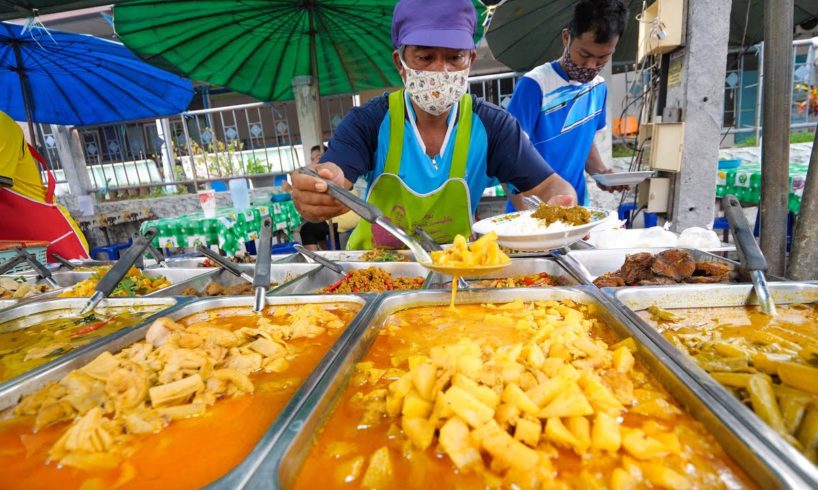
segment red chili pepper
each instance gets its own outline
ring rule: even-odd
[[[352,273],[347,273],[345,276],[335,283],[327,287],[326,290],[328,292],[332,292],[339,288],[343,283],[343,282],[347,280],[351,277]]]
[[[535,280],[532,278],[528,276],[525,276],[523,279],[524,284],[528,286],[531,286],[535,284]]]
[[[114,317],[109,318],[109,319],[91,324],[73,333],[70,337],[76,337],[84,335],[99,329],[106,325],[114,320]]]

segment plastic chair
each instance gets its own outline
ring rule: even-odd
[[[618,219],[626,222],[626,228],[630,229],[632,226],[631,216],[633,212],[637,210],[636,204],[632,202],[622,203],[618,209]],[[644,227],[649,228],[657,226],[658,218],[656,214],[643,211],[644,221]]]
[[[130,238],[128,242],[112,244],[104,246],[95,247],[90,251],[90,255],[92,258],[96,258],[98,254],[104,253],[108,260],[118,260],[120,257],[120,251],[128,248],[132,245],[132,241]]]
[[[294,246],[294,242],[287,243],[283,243],[275,244],[272,247],[272,255],[288,254],[297,253],[297,252]]]
[[[214,191],[219,192],[223,192],[228,190],[228,187],[226,183],[222,181],[215,181],[211,182],[211,187]]]
[[[795,216],[793,212],[788,212],[787,219],[787,252],[789,252],[791,248],[792,237],[793,231],[793,225]],[[756,238],[760,237],[761,220],[760,211],[760,206],[757,212],[755,225],[754,228],[753,233]]]

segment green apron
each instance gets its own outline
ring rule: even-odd
[[[472,97],[466,93],[460,100],[454,151],[449,177],[440,187],[427,194],[420,194],[412,190],[399,176],[404,137],[405,119],[404,90],[390,93],[388,100],[390,119],[390,141],[383,173],[376,178],[371,187],[367,198],[368,202],[379,208],[391,221],[412,235],[416,226],[421,226],[437,243],[450,243],[458,233],[467,237],[471,234],[472,217],[469,189],[465,177],[472,121]],[[348,242],[348,249],[394,248],[403,245],[380,227],[362,220],[353,231]]]

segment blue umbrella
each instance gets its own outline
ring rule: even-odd
[[[66,33],[37,27],[26,29],[22,26],[0,22],[0,109],[19,121],[67,125],[94,125],[175,114],[185,110],[194,94],[190,81],[152,66],[140,60],[121,44],[87,35]]]

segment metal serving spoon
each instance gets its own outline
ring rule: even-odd
[[[411,250],[419,264],[425,268],[443,274],[461,277],[466,276],[483,276],[505,268],[510,264],[486,266],[459,267],[448,265],[434,264],[429,254],[419,242],[400,228],[396,226],[383,216],[381,210],[334,183],[323,178],[310,168],[302,167],[298,172],[323,180],[328,188],[327,193],[346,206],[352,211],[370,223],[379,225],[402,242]]]

